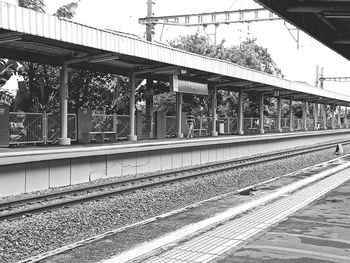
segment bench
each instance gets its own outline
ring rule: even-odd
[[[102,143],[106,141],[112,142],[116,142],[116,132],[110,131],[101,132],[103,131],[99,132],[89,132],[90,135],[94,135],[95,141],[95,142],[100,143]]]
[[[196,133],[198,134],[197,137],[206,136],[207,136],[207,129],[201,128],[203,129],[193,129],[193,133],[194,137],[196,137]]]

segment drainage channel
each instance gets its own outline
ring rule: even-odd
[[[350,163],[346,162],[337,167],[332,168],[326,172],[322,172],[314,176],[288,186],[268,196],[254,202],[254,204],[244,205],[224,214],[221,218],[212,219],[207,222],[202,222],[202,229],[206,227],[206,232],[200,231],[200,227],[198,227],[199,235],[192,235],[192,238],[182,238],[182,241],[174,238],[173,242],[161,247],[162,240],[158,240],[158,246],[156,249],[149,244],[137,251],[133,250],[105,261],[105,263],[138,262],[155,263],[168,262],[209,262],[217,258],[222,254],[233,249],[260,232],[279,222],[288,216],[322,196],[350,179]],[[193,230],[197,226],[191,226]]]

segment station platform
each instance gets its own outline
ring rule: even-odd
[[[349,239],[350,234],[348,225],[350,198],[350,168],[349,157],[329,165],[331,167],[320,171],[299,181],[284,186],[275,191],[247,203],[239,204],[209,218],[135,247],[102,262],[107,263],[139,262],[148,263],[203,263],[218,262],[222,263],[245,262],[350,262]],[[188,215],[195,212],[189,210]]]
[[[350,231],[349,227],[350,209],[350,180],[327,195],[294,214],[287,219],[276,226],[270,229],[255,239],[251,240],[242,246],[221,256],[216,262],[221,263],[235,263],[248,262],[252,263],[265,262],[279,262],[283,263],[292,262],[350,262]]]
[[[327,130],[287,133],[275,133],[259,135],[230,135],[215,137],[202,137],[190,139],[175,139],[145,140],[134,142],[121,142],[109,144],[58,146],[41,146],[17,148],[6,148],[0,149],[0,196],[5,196],[88,182],[107,177],[116,177],[174,169],[213,162],[230,160],[260,154],[300,147],[310,146],[328,142],[350,141],[350,129],[338,129],[336,130]]]
[[[5,165],[15,163],[24,163],[28,162],[81,157],[96,156],[110,154],[128,153],[146,151],[153,151],[174,148],[180,148],[204,146],[222,145],[234,143],[238,144],[254,142],[267,142],[284,139],[299,138],[311,138],[315,136],[322,136],[332,135],[345,134],[350,133],[350,129],[337,129],[335,130],[305,131],[284,133],[272,133],[252,135],[223,135],[216,137],[198,137],[190,139],[180,139],[174,138],[141,140],[137,141],[122,141],[115,143],[87,144],[75,144],[68,146],[47,145],[43,146],[30,146],[6,148],[0,148],[0,165]]]

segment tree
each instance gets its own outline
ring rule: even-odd
[[[65,18],[72,19],[75,15],[75,11],[78,6],[78,4],[80,1],[80,0],[77,2],[72,2],[68,4],[64,5],[59,8],[58,9],[54,14],[56,16],[61,18]]]
[[[37,11],[45,13],[44,8],[45,7],[44,0],[19,0],[18,3],[19,6],[22,7],[23,7]]]
[[[12,90],[9,90],[5,89],[5,85],[12,77],[16,77],[21,68],[22,65],[15,61],[6,59],[1,59],[0,57],[0,105],[2,104],[11,105],[15,100],[15,95],[16,91]]]
[[[277,76],[283,77],[281,71],[276,65],[267,49],[256,44],[256,39],[248,39],[240,44],[239,46],[233,46],[226,48],[224,45],[224,41],[217,45],[213,45],[206,36],[200,35],[198,31],[196,34],[188,36],[182,36],[169,42],[169,44],[173,47],[185,50],[189,52],[224,60],[246,67]],[[223,90],[218,93],[218,108],[219,114],[231,116],[237,114],[237,103],[238,99],[236,94],[231,91]],[[204,106],[209,112],[211,101],[211,97],[199,97],[195,95],[184,95],[184,108],[189,108],[198,109]],[[245,94],[244,113],[245,115],[255,117],[259,116],[259,94]],[[275,109],[275,99],[265,98],[266,114],[272,114],[271,109]]]
[[[69,110],[74,113],[80,107],[89,107],[93,109],[98,109],[103,108],[107,113],[116,112],[123,115],[128,107],[129,100],[128,87],[128,78],[113,74],[98,73],[85,70],[69,68]],[[60,68],[48,65],[30,62],[23,62],[26,81],[29,91],[29,107],[27,107],[28,101],[26,101],[26,107],[29,111],[42,112],[46,111],[57,112],[59,109],[59,102],[58,93],[60,82]],[[74,17],[76,9],[80,0],[62,6],[53,14],[59,17],[70,19]],[[42,12],[44,12],[45,5],[43,0],[24,0],[20,2],[20,6]]]

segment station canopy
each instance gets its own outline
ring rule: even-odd
[[[161,43],[149,42],[134,35],[108,30],[100,29],[81,24],[75,22],[6,3],[0,1],[0,57],[41,63],[59,66],[66,62],[71,67],[127,75],[134,71],[138,78],[145,78],[151,74],[155,79],[167,81],[175,75],[180,79],[217,86],[221,89],[238,91],[242,90],[248,93],[262,93],[287,99],[302,100],[313,102],[350,106],[350,97],[340,94],[317,88],[305,83],[292,81],[243,67],[233,63],[199,55],[176,49]]]
[[[278,15],[290,23],[294,25],[310,35],[311,36],[349,60],[350,58],[350,9],[350,0],[290,0],[286,1],[276,0],[254,0]]]

